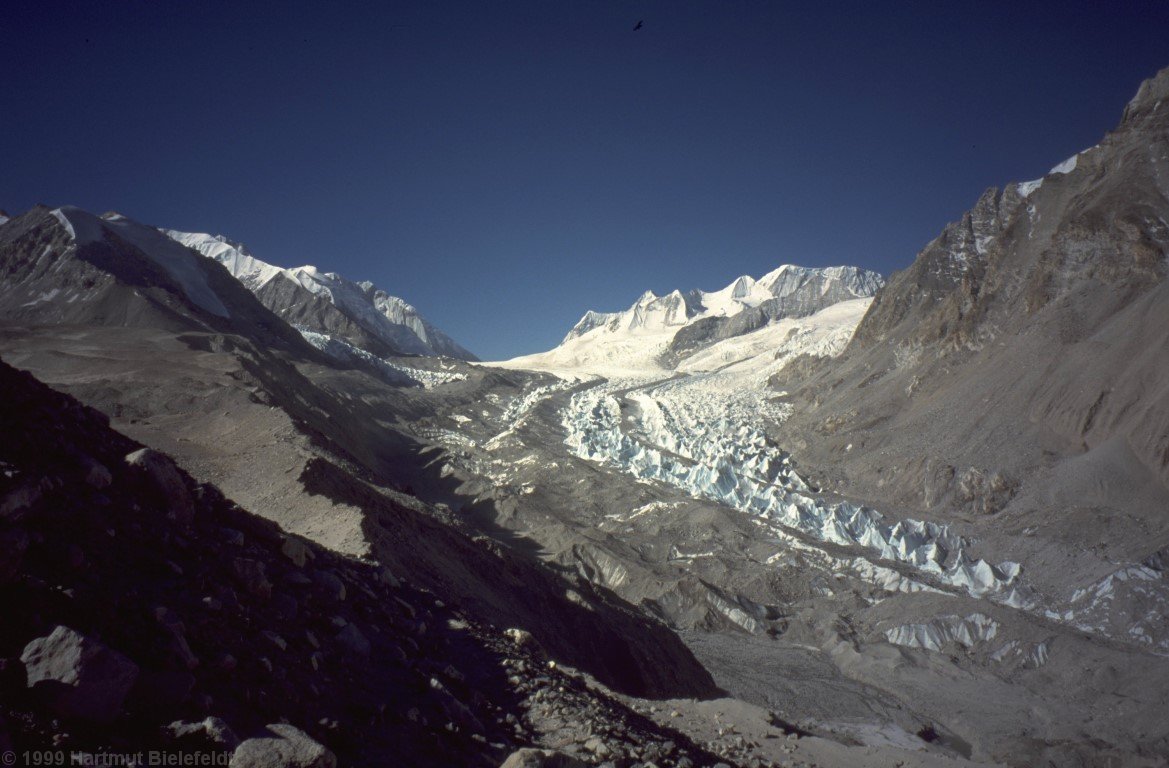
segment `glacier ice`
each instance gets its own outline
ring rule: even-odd
[[[674,381],[649,385],[618,381],[586,389],[573,395],[561,416],[570,451],[583,458],[616,466],[641,479],[660,481],[698,497],[717,501],[826,542],[869,549],[881,558],[905,564],[950,586],[962,588],[975,597],[1003,591],[1021,571],[1016,563],[991,564],[967,554],[968,542],[945,525],[915,520],[890,521],[875,510],[844,501],[830,502],[816,496],[792,466],[789,455],[772,444],[757,426],[760,401],[738,402],[724,398],[705,398]]]
[[[925,623],[913,623],[896,626],[885,631],[885,637],[890,643],[906,647],[937,651],[947,644],[953,642],[968,648],[994,639],[999,629],[999,623],[982,613],[976,613],[963,617],[955,615],[941,616]]]

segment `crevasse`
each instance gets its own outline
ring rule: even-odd
[[[907,564],[945,584],[961,588],[976,596],[998,592],[1011,585],[1021,571],[1017,563],[1006,562],[994,565],[966,554],[968,542],[943,525],[915,520],[888,521],[879,511],[845,502],[828,502],[815,496],[793,468],[788,454],[773,446],[739,408],[721,409],[710,403],[687,402],[677,387],[665,394],[643,389],[623,396],[633,414],[623,415],[620,385],[610,384],[574,393],[562,416],[570,451],[583,458],[613,465],[641,479],[661,481],[698,497],[717,501],[827,542],[871,549],[884,559]]]

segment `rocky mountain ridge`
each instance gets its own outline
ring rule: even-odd
[[[463,360],[477,360],[475,356],[422,317],[413,306],[368,282],[353,282],[337,274],[306,266],[287,269],[273,266],[254,257],[244,246],[220,236],[163,229],[163,233],[176,241],[222,264],[272,311],[292,324],[310,331],[340,337],[375,355],[407,354],[451,357]]]
[[[1169,111],[1159,108],[1169,87],[1169,70],[1144,83],[1119,126],[1097,145],[1060,164],[1044,179],[985,192],[970,212],[948,227],[877,295],[839,364],[805,383],[804,393],[820,400],[835,399],[841,413],[867,411],[871,421],[886,413],[900,420],[919,410],[914,403],[930,399],[935,413],[949,395],[949,420],[956,434],[985,435],[990,424],[1029,435],[1026,440],[1002,439],[997,460],[989,456],[994,441],[967,441],[966,459],[1022,468],[1037,466],[1043,449],[1077,452],[1121,438],[1163,482],[1169,481],[1169,393],[1155,382],[1169,363],[1164,328],[1155,320],[1167,313],[1169,261]],[[968,402],[994,402],[979,428],[968,431],[954,424],[962,410],[955,398]],[[865,391],[826,385],[825,379],[865,381]],[[1006,371],[1015,371],[1009,384],[1002,380]],[[820,406],[817,418],[830,418]]]
[[[676,368],[687,358],[718,343],[752,333],[781,320],[808,317],[839,303],[872,297],[885,282],[874,272],[850,266],[819,268],[784,265],[758,279],[742,275],[720,291],[675,291],[660,297],[647,290],[627,311],[608,313],[588,311],[570,331],[559,346],[547,352],[519,357],[505,363],[512,367],[579,369],[595,371]]]

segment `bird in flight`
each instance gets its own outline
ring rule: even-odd
[[[643,21],[639,20],[633,29],[633,31],[637,31],[641,29],[643,26]]]

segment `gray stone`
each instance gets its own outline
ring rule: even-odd
[[[93,488],[104,489],[112,484],[112,474],[108,468],[89,457],[84,457],[82,463],[85,474],[85,482]]]
[[[288,724],[272,724],[267,726],[267,735],[246,740],[237,747],[230,760],[230,768],[336,768],[337,759],[329,749],[314,740],[302,731]]]
[[[603,740],[598,737],[592,737],[586,741],[583,745],[585,749],[594,754],[599,758],[604,759],[612,755],[612,750],[607,746]]]
[[[151,449],[145,448],[126,455],[125,461],[129,466],[144,471],[166,500],[168,517],[174,520],[183,528],[188,528],[194,520],[194,502],[178,469],[168,457]]]
[[[546,656],[544,649],[531,633],[526,630],[515,628],[509,628],[503,633],[508,637],[519,647],[535,654],[540,657]]]
[[[264,563],[259,561],[246,558],[235,558],[233,562],[233,572],[237,582],[251,594],[266,600],[272,593],[272,584],[267,578]]]
[[[298,567],[303,567],[306,562],[308,554],[308,549],[304,541],[294,536],[285,536],[281,545],[281,552],[292,562]]]
[[[113,721],[121,712],[123,704],[139,673],[137,665],[119,653],[67,627],[58,625],[49,636],[33,640],[25,647],[21,657],[27,671],[28,685],[44,697],[49,707],[63,717],[105,723]]]
[[[82,457],[82,467],[85,473],[85,484],[98,489],[103,489],[103,487],[109,487],[113,480],[113,476],[109,469],[103,464],[98,463],[88,456]]]
[[[576,758],[557,751],[531,748],[524,748],[512,753],[502,764],[500,768],[585,768],[586,764]]]
[[[233,750],[239,745],[240,741],[227,723],[218,717],[208,717],[201,721],[177,721],[164,728],[164,733],[173,740],[182,744],[203,745],[213,745]]]
[[[392,588],[397,589],[401,587],[401,582],[392,572],[389,568],[383,566],[378,573],[380,580],[388,586]]]
[[[350,655],[366,658],[370,656],[372,651],[370,642],[355,624],[350,623],[341,630],[335,637],[337,644]]]
[[[320,571],[314,574],[314,579],[318,586],[324,590],[331,599],[342,601],[346,599],[346,590],[344,582],[337,576],[333,573],[329,571]]]
[[[40,500],[43,495],[42,483],[34,481],[26,481],[25,483],[11,491],[0,500],[0,519],[19,519],[34,505]]]

